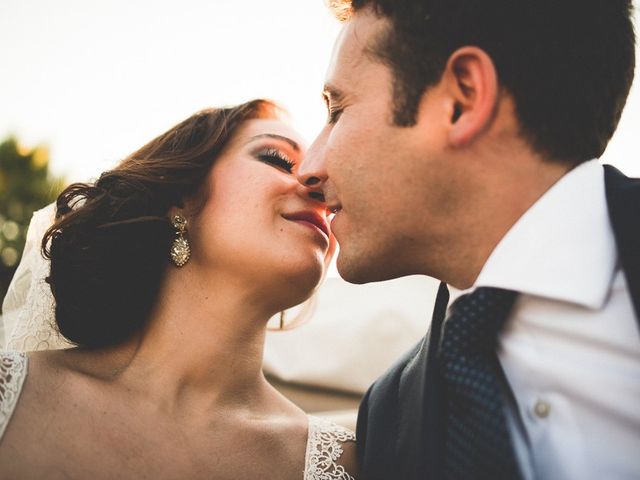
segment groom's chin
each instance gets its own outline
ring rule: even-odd
[[[355,284],[363,284],[388,280],[405,275],[392,271],[391,269],[385,268],[382,262],[378,262],[375,258],[364,255],[360,255],[354,256],[346,254],[343,250],[340,250],[336,261],[336,265],[339,275],[347,282]]]

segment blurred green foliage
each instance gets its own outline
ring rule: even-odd
[[[64,186],[64,179],[51,177],[49,170],[49,151],[44,145],[32,148],[23,147],[15,137],[10,137],[0,143],[0,301],[4,298],[9,284],[20,261],[25,242],[27,230],[33,212],[54,201]]]

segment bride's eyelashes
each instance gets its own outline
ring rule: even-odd
[[[261,149],[254,154],[257,159],[263,162],[292,174],[295,164],[285,153],[278,149],[270,147],[270,148]]]

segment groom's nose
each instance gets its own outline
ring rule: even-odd
[[[304,158],[298,168],[296,174],[297,180],[304,186],[320,191],[322,191],[324,184],[328,178],[326,170],[325,153],[325,133],[323,130],[308,149]]]

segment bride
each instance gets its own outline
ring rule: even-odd
[[[58,197],[55,221],[45,236],[41,246],[50,263],[49,284],[55,300],[55,328],[74,348],[23,353],[0,352],[0,478],[142,479],[351,479],[355,471],[355,435],[342,427],[308,416],[274,389],[262,376],[262,355],[268,318],[308,298],[321,280],[335,245],[328,226],[327,209],[321,192],[300,185],[293,174],[304,150],[298,137],[281,119],[276,105],[260,99],[236,107],[207,110],[194,115],[135,152],[92,184],[73,184]]]

